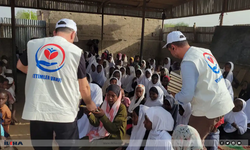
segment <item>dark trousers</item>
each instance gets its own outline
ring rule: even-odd
[[[57,143],[58,143],[60,150],[76,150],[80,148],[76,147],[73,147],[75,140],[79,140],[79,134],[78,130],[77,121],[75,121],[71,123],[56,123],[52,122],[34,121],[30,121],[30,132],[32,143],[33,146],[35,150],[52,150],[53,132],[55,132],[56,136],[55,138]],[[41,145],[45,145],[42,148]],[[63,144],[64,146],[61,145]]]

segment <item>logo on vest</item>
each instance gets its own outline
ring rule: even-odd
[[[215,58],[211,54],[207,53],[203,53],[203,55],[207,64],[212,71],[217,74],[221,73],[220,72],[220,69],[218,64]]]
[[[37,67],[41,70],[47,72],[55,72],[59,70],[64,66],[65,56],[65,52],[63,49],[63,48],[56,44],[47,44],[45,45],[40,47],[37,51],[35,57]]]

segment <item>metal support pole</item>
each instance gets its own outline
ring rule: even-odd
[[[101,32],[101,52],[102,54],[103,44],[103,39],[104,25],[104,3],[102,6],[102,19]]]
[[[220,26],[222,26],[223,25],[224,13],[223,11],[220,16]]]
[[[145,22],[145,12],[146,4],[146,0],[143,0],[143,10],[142,15],[143,13],[142,20],[142,26],[141,35],[141,39],[140,54],[140,60],[142,63],[143,57],[143,51],[144,37]]]
[[[16,35],[16,30],[15,25],[16,27],[15,23],[16,25],[15,20],[15,0],[11,0],[11,19],[12,35],[12,59],[13,71],[13,75],[15,83],[16,88],[17,86],[17,77],[16,62],[17,62],[16,57],[16,37],[15,39]]]

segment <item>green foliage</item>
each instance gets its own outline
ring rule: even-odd
[[[16,18],[19,19],[26,19],[37,20],[37,14],[34,12],[29,10],[25,11],[27,10],[19,10],[16,15]]]
[[[183,26],[188,27],[189,25],[188,24],[183,22],[180,22],[176,24],[169,23],[171,24],[164,24],[164,26],[165,28],[170,27],[178,27]]]

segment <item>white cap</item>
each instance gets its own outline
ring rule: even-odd
[[[167,38],[167,42],[166,45],[163,46],[163,48],[166,48],[168,44],[170,44],[174,42],[185,41],[187,40],[183,33],[179,31],[172,31],[172,32],[168,34]]]
[[[12,70],[11,69],[7,69],[6,68],[5,73],[10,74],[12,74]]]
[[[7,80],[8,78],[9,84],[12,84],[14,80],[13,79],[12,77],[6,77]]]
[[[4,62],[6,64],[9,62],[5,59],[3,59],[2,62]]]
[[[55,30],[56,29],[62,27],[67,27],[71,29],[73,29],[77,34],[77,28],[76,24],[73,20],[64,18],[64,19],[59,20],[56,24]],[[78,37],[76,36],[74,40],[74,42],[78,42]]]

